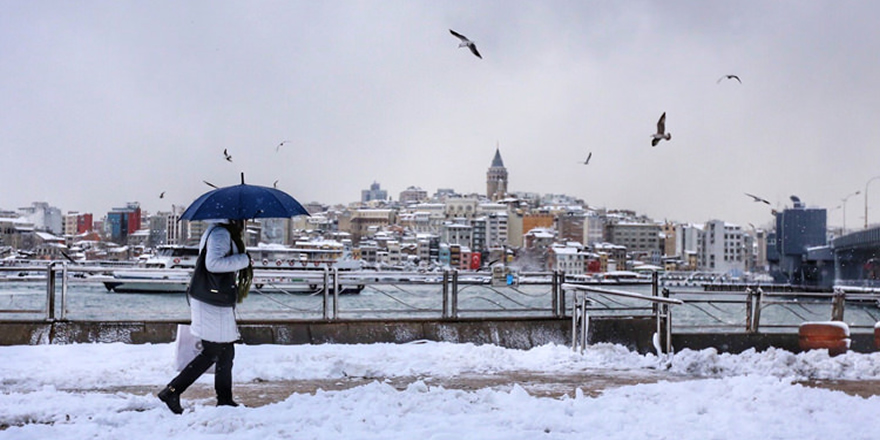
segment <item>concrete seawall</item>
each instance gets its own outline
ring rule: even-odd
[[[571,345],[571,322],[569,318],[517,318],[503,319],[319,321],[240,321],[239,326],[244,344],[321,344],[402,343],[425,340],[459,343],[492,344],[508,348],[525,349],[550,343]],[[0,321],[0,345],[20,345],[124,342],[132,344],[155,343],[168,343],[174,341],[178,324],[187,323],[182,321]],[[697,350],[713,347],[720,352],[738,353],[750,349],[763,350],[773,347],[799,353],[798,334],[694,333],[696,334],[673,334],[673,345],[676,350],[687,348]],[[591,319],[589,343],[608,342],[620,344],[640,353],[653,352],[652,337],[655,327],[654,320],[643,318]],[[876,352],[872,334],[853,334],[851,350],[861,352]]]

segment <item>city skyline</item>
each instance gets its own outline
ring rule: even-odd
[[[341,205],[330,206],[319,202],[311,202],[331,211],[343,211],[351,208],[360,209],[378,208],[383,211],[390,207],[406,212],[420,213],[420,204],[451,203],[456,204],[455,200],[471,200],[490,205],[496,203],[509,204],[513,201],[519,201],[514,208],[523,208],[527,206],[526,211],[537,209],[567,210],[584,208],[584,212],[592,211],[602,215],[615,212],[628,212],[627,216],[639,222],[651,220],[656,225],[661,223],[665,224],[700,225],[716,222],[734,224],[726,220],[715,218],[702,221],[674,221],[670,223],[668,219],[660,221],[641,213],[621,208],[592,207],[581,200],[566,194],[540,194],[527,192],[507,193],[508,174],[498,147],[486,173],[486,190],[484,194],[473,193],[461,194],[450,188],[439,188],[431,195],[419,187],[411,186],[399,193],[400,197],[396,200],[388,195],[388,191],[382,188],[379,182],[373,180],[368,189],[361,190],[360,200]],[[132,225],[155,215],[179,215],[187,205],[178,205],[172,204],[170,209],[156,212],[142,211],[139,202],[134,201],[107,211],[106,215],[97,217],[95,221],[114,225],[114,235],[119,234],[120,224],[127,221],[125,215],[136,210],[136,219]],[[94,213],[75,210],[63,210],[44,201],[32,202],[31,206],[18,208],[18,215],[29,216],[31,211],[40,211],[40,216],[48,216],[46,210],[54,210],[58,223],[70,216],[81,217],[85,214],[91,217]],[[775,214],[774,220],[758,226],[751,223],[748,225],[751,229],[774,230]],[[795,207],[807,207],[798,198],[792,198]],[[745,194],[757,202],[770,203],[751,194]],[[129,225],[125,230],[136,230],[136,226]],[[46,227],[41,221],[36,227]],[[110,219],[116,215],[115,223]],[[736,225],[745,229],[745,225]],[[0,206],[0,213],[5,210]],[[835,229],[829,225],[828,230]]]
[[[463,3],[405,1],[376,4],[294,2],[249,4],[201,1],[159,5],[125,1],[74,4],[49,0],[9,4],[0,20],[0,39],[7,43],[0,64],[0,91],[9,109],[0,120],[0,149],[5,167],[0,176],[0,209],[16,209],[41,200],[63,209],[100,214],[135,200],[148,212],[170,210],[171,201],[185,205],[209,189],[204,180],[220,186],[236,184],[242,171],[249,183],[282,188],[304,203],[347,204],[374,180],[395,196],[408,187],[452,188],[461,193],[483,193],[486,166],[499,145],[510,175],[508,191],[572,195],[595,207],[632,210],[656,219],[690,223],[719,219],[742,225],[764,225],[797,194],[808,206],[827,208],[829,225],[863,226],[866,204],[870,223],[880,222],[880,187],[868,185],[880,172],[869,158],[871,143],[880,134],[877,78],[880,62],[872,51],[880,42],[880,30],[872,23],[880,4],[824,2],[736,4],[688,1],[627,3],[486,1]],[[658,117],[664,113],[671,139],[650,147]],[[460,49],[451,28],[476,42],[482,58]],[[744,193],[755,194],[771,203],[755,203]]]

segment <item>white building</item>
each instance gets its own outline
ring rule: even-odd
[[[463,197],[459,198],[448,198],[445,202],[445,216],[447,221],[457,218],[463,218],[470,220],[477,216],[478,212],[477,208],[479,204],[479,199],[468,197]]]
[[[472,244],[473,227],[469,225],[461,223],[456,223],[448,222],[443,227],[441,234],[441,242],[449,244],[456,244],[470,248]]]
[[[583,243],[587,245],[604,242],[604,220],[594,211],[587,211],[584,223],[584,234]]]
[[[19,213],[30,221],[34,226],[35,230],[40,231],[47,231],[53,234],[58,235],[63,234],[63,217],[60,209],[50,206],[45,202],[33,202],[30,207],[19,208]]]
[[[675,232],[675,255],[683,259],[689,254],[698,254],[702,247],[703,229],[703,225],[685,224],[677,224]]]
[[[585,263],[586,259],[586,254],[576,247],[572,246],[552,246],[549,251],[550,257],[548,263],[548,269],[552,271],[561,271],[568,275],[582,275],[586,273]]]
[[[712,220],[704,224],[702,246],[699,256],[701,270],[734,275],[738,275],[745,271],[745,251],[742,227],[718,220]]]
[[[442,203],[418,203],[420,204],[410,205],[404,212],[413,215],[407,218],[410,224],[404,224],[402,219],[402,225],[412,227],[414,232],[419,233],[431,233],[435,234],[439,233],[446,220],[446,205]]]
[[[505,212],[486,214],[486,246],[488,249],[497,248],[507,245],[509,242],[508,215],[506,211]]]
[[[405,190],[401,192],[399,196],[399,200],[401,204],[418,203],[426,200],[428,196],[426,191],[414,186],[410,186]]]

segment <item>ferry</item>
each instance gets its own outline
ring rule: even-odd
[[[611,271],[602,273],[579,275],[566,275],[566,282],[574,284],[604,284],[627,285],[632,285],[651,284],[653,280],[648,276],[630,271]]]
[[[356,270],[361,268],[360,261],[349,258],[342,244],[334,241],[302,241],[297,243],[292,247],[270,244],[262,244],[246,249],[254,261],[254,269],[280,269],[284,270],[303,269],[308,269],[312,270],[335,267],[341,270]],[[176,269],[181,268],[194,269],[200,250],[198,246],[173,245],[159,246],[155,255],[146,259],[143,263],[143,267],[154,269]]]
[[[306,241],[296,243],[295,247],[267,244],[247,248],[254,263],[254,278],[253,287],[261,292],[315,293],[323,290],[323,269],[356,270],[361,268],[360,260],[346,259],[343,244],[332,241]],[[108,291],[120,293],[181,293],[185,292],[200,251],[199,246],[173,245],[159,246],[155,255],[145,259],[138,270],[115,270],[111,277],[103,281]],[[363,289],[363,285],[345,285],[340,288],[340,293],[358,293]]]
[[[181,269],[154,269],[115,271],[112,276],[101,281],[109,292],[120,293],[186,293],[191,276],[191,270]],[[260,293],[286,293],[315,294],[323,291],[324,282],[323,271],[288,271],[255,269],[251,290]],[[359,293],[365,286],[361,283],[346,283],[340,285],[340,294],[350,294]],[[333,287],[329,286],[328,292],[333,293]]]

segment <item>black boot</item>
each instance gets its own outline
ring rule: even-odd
[[[217,406],[227,406],[236,407],[240,405],[233,400],[232,381],[232,373],[234,354],[234,347],[233,343],[210,343],[215,346],[210,347],[217,353],[217,357],[215,365],[215,390],[217,397]]]
[[[228,399],[222,399],[222,400],[218,398],[217,404],[218,408],[220,406],[225,406],[236,407],[240,406],[239,404],[230,398]]]
[[[166,404],[171,411],[175,414],[183,414],[183,409],[180,403],[180,396],[172,386],[166,386],[163,390],[158,393],[158,398]]]

